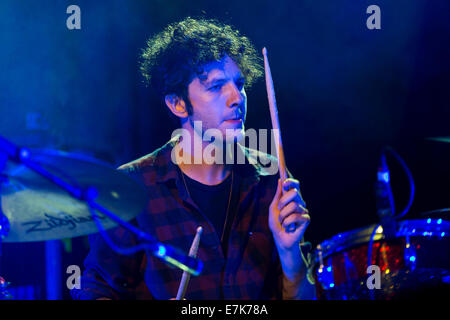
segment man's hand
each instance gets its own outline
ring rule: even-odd
[[[282,187],[279,179],[278,186],[274,197],[269,208],[269,227],[273,235],[275,243],[277,247],[285,277],[292,281],[297,280],[302,272],[304,273],[299,245],[299,243],[310,221],[310,217],[308,211],[305,207],[305,203],[302,198],[299,189],[299,181],[290,178],[285,180]],[[292,232],[286,232],[286,228],[292,224],[296,224],[296,229]],[[287,191],[282,195],[282,188]]]
[[[286,192],[282,195],[281,181],[278,179],[278,185],[275,196],[271,203],[269,210],[269,226],[272,232],[278,248],[282,250],[291,250],[297,247],[310,221],[309,211],[305,207],[305,203],[302,198],[299,189],[299,181],[290,178],[285,180],[282,187]],[[291,224],[295,224],[296,228],[294,232],[286,232],[286,228]]]

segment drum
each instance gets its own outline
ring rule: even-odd
[[[379,224],[343,233],[321,243],[314,252],[314,261],[310,270],[310,276],[314,277],[318,299],[331,300],[372,299],[392,299],[412,297],[425,297],[438,296],[442,292],[449,292],[450,286],[450,222],[439,219],[428,219],[424,220],[410,220],[398,221],[394,228],[395,232],[388,238]],[[369,254],[371,255],[369,264]]]

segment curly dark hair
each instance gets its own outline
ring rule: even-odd
[[[154,88],[161,97],[171,93],[187,99],[187,86],[197,76],[203,73],[202,66],[213,61],[220,61],[226,54],[237,64],[244,76],[246,87],[250,87],[262,74],[261,58],[257,54],[255,49],[247,37],[241,35],[239,31],[214,19],[199,19],[188,17],[181,21],[168,25],[165,29],[148,40],[147,45],[143,50],[140,63],[140,69],[147,83]]]

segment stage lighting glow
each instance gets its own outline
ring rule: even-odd
[[[158,253],[157,251],[158,256],[162,257],[165,256],[166,252],[166,248],[164,246],[160,245],[158,248]]]

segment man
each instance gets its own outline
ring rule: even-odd
[[[185,297],[189,299],[265,299],[280,298],[289,299],[312,298],[315,292],[306,279],[306,270],[299,245],[310,219],[299,191],[299,182],[293,178],[283,181],[255,160],[274,161],[270,156],[235,144],[243,139],[247,105],[245,87],[251,85],[262,73],[258,55],[248,39],[230,27],[211,20],[188,18],[178,23],[171,24],[163,31],[149,40],[143,55],[141,70],[151,86],[157,90],[171,114],[181,121],[182,136],[174,135],[171,141],[154,152],[119,168],[143,182],[150,193],[146,212],[138,216],[134,222],[138,227],[154,236],[160,241],[188,252],[198,226],[203,226],[203,231],[197,257],[205,264],[201,275],[191,278]],[[100,235],[90,235],[91,250],[85,262],[86,269],[81,281],[82,289],[74,292],[73,297],[81,299],[169,299],[176,296],[183,271],[168,266],[148,252],[140,252],[131,256],[118,255],[109,248]],[[137,241],[132,234],[119,227],[108,232],[113,240],[123,246],[136,245]],[[204,158],[211,143],[205,140],[204,132],[214,129],[216,149],[210,153],[216,161]],[[245,164],[232,163],[238,154],[244,155],[247,160]],[[296,225],[295,231],[285,231],[288,225]]]

